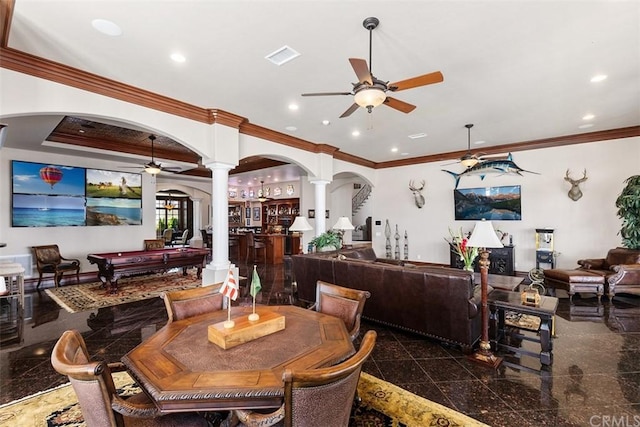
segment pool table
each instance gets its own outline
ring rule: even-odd
[[[201,277],[202,269],[206,262],[208,250],[200,248],[166,248],[146,251],[136,251],[89,254],[87,258],[91,264],[96,264],[99,270],[98,277],[110,293],[117,293],[117,283],[119,278],[128,276],[148,273],[163,272],[173,268],[182,268],[185,276],[187,267],[197,267],[197,278]]]

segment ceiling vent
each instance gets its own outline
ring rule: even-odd
[[[264,58],[277,65],[280,66],[292,60],[300,55],[300,53],[286,45],[271,53]]]

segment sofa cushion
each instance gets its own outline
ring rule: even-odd
[[[617,248],[609,250],[609,251],[605,260],[605,264],[604,268],[609,269],[613,266],[623,264],[623,265],[634,264],[640,264],[640,250],[636,250],[624,248]]]

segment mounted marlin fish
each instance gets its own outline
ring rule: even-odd
[[[486,175],[491,173],[496,174],[509,174],[509,173],[521,175],[521,172],[525,172],[539,174],[535,172],[525,170],[516,165],[513,161],[511,152],[506,158],[489,159],[479,162],[475,165],[458,174],[447,170],[442,170],[448,173],[454,177],[456,181],[455,188],[457,188],[461,177],[475,175],[479,175],[482,181]]]

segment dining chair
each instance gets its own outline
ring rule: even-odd
[[[316,290],[316,301],[310,308],[322,313],[329,314],[342,319],[351,337],[352,341],[356,339],[359,333],[362,314],[366,300],[371,296],[370,292],[366,291],[348,288],[322,281],[317,281]]]
[[[112,372],[124,371],[125,367],[120,361],[115,363],[95,362],[91,361],[82,335],[76,330],[66,330],[55,345],[51,355],[51,363],[57,372],[68,377],[77,396],[85,423],[89,427],[104,427],[111,426],[118,427],[157,426],[161,427],[178,426],[200,426],[204,427],[208,425],[205,419],[195,413],[185,413],[166,415],[162,415],[152,401],[142,392],[126,397],[118,395],[112,376]]]
[[[239,260],[241,256],[240,251],[240,244],[239,237],[237,236],[229,236],[228,244],[229,246],[229,256],[231,260],[232,251],[236,257],[232,259],[237,260]]]
[[[161,295],[164,301],[168,316],[168,323],[178,320],[214,311],[223,309],[223,294],[219,292],[222,284],[218,283],[210,286],[193,288],[191,289],[166,292]]]
[[[188,242],[188,238],[189,230],[187,229],[186,228],[180,237],[172,241],[172,245],[179,245],[186,246]]]
[[[254,233],[251,231],[246,233],[247,247],[247,252],[246,261],[248,262],[250,253],[252,262],[255,261],[256,253],[262,251],[264,257],[264,261],[266,264],[266,244],[260,239],[255,237]]]
[[[339,364],[330,367],[306,370],[294,370],[286,369],[283,374],[284,388],[284,404],[275,411],[270,413],[260,413],[247,410],[235,410],[234,414],[241,426],[256,427],[262,427],[274,425],[283,421],[285,427],[299,426],[312,427],[333,427],[348,426],[350,416],[362,366],[370,355],[375,345],[377,333],[371,330],[365,334],[360,347],[356,354]]]
[[[168,228],[163,231],[163,237],[166,246],[172,246],[173,236],[173,230]]]
[[[53,245],[32,246],[36,261],[36,267],[39,274],[39,278],[36,288],[39,288],[42,280],[43,274],[50,273],[54,275],[54,282],[56,289],[60,284],[62,277],[65,272],[75,272],[76,276],[76,282],[79,283],[80,260],[76,259],[65,258],[61,254],[57,244],[51,244]]]

